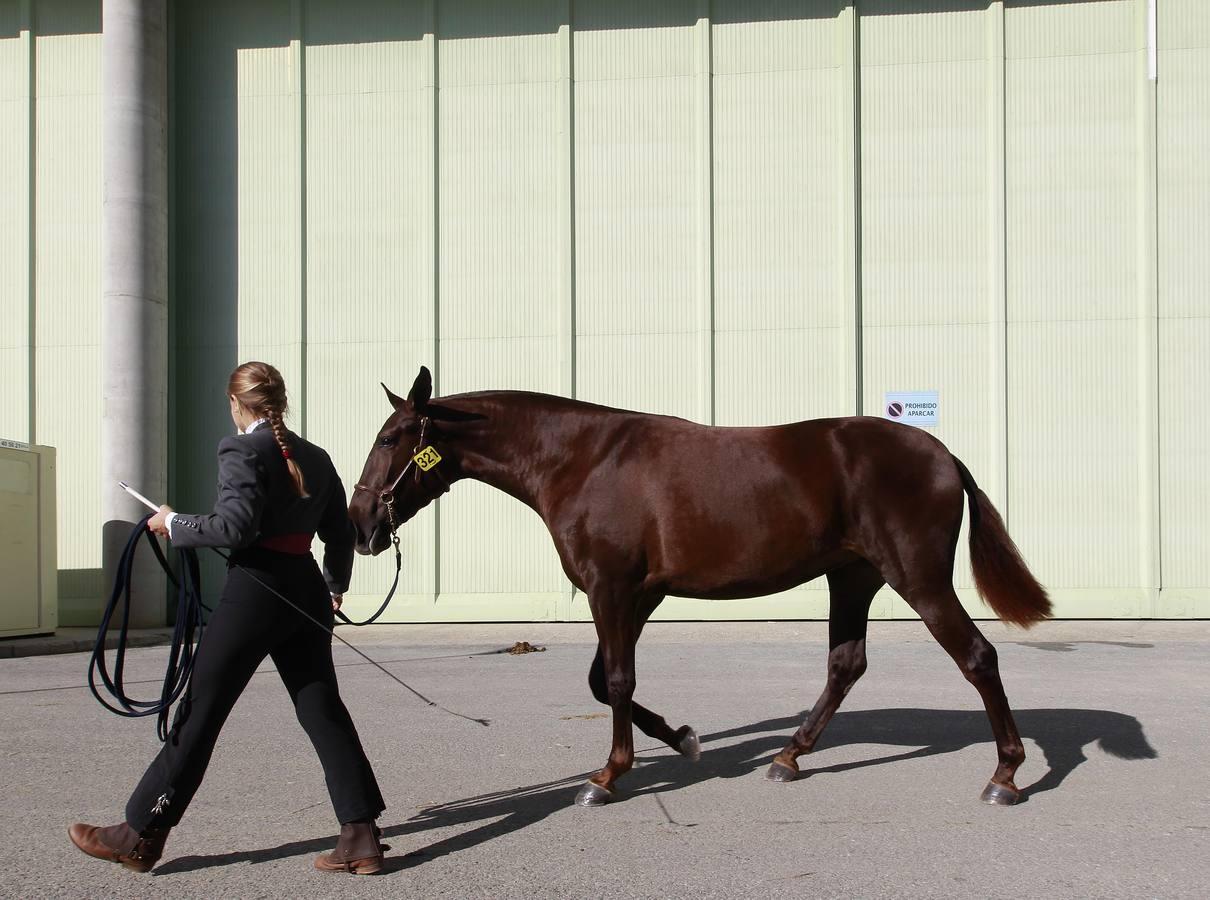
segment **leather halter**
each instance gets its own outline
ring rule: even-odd
[[[390,525],[392,542],[397,547],[399,542],[397,531],[402,523],[398,522],[395,514],[394,505],[396,501],[395,492],[402,481],[413,468],[415,468],[415,483],[419,483],[423,471],[417,464],[416,457],[425,446],[425,438],[430,421],[428,415],[421,418],[421,428],[418,441],[405,465],[389,486],[377,490],[359,482],[354,485],[354,491],[361,491],[376,494],[380,502],[386,507]],[[441,484],[441,493],[448,492],[451,486],[435,465],[430,471],[437,476]]]

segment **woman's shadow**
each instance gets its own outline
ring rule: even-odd
[[[482,822],[479,827],[450,836],[420,850],[387,859],[386,872],[399,871],[448,854],[464,850],[535,824],[571,804],[580,785],[590,773],[584,772],[543,783],[480,795],[429,807],[407,821],[382,829],[386,839],[430,830]],[[824,733],[816,750],[856,744],[883,744],[913,749],[876,758],[803,769],[802,778],[958,751],[974,744],[992,744],[988,722],[984,711],[900,708],[838,712]],[[771,719],[702,736],[703,752],[700,762],[694,765],[666,748],[653,748],[637,758],[635,768],[625,777],[621,799],[672,790],[711,780],[743,777],[767,766],[806,714],[800,716]],[[1042,751],[1049,770],[1040,780],[1022,789],[1022,800],[1057,788],[1069,774],[1087,759],[1083,749],[1092,743],[1116,759],[1143,760],[1158,757],[1135,717],[1116,712],[1085,709],[1026,709],[1014,713],[1022,737],[1032,739]],[[321,852],[333,846],[334,835],[257,850],[179,857],[155,869],[158,876],[242,862],[253,863]],[[747,739],[715,747],[709,745],[736,739]]]

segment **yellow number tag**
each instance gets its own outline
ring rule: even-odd
[[[422,449],[415,454],[414,459],[416,463],[422,471],[429,471],[443,459],[433,446],[429,446]]]

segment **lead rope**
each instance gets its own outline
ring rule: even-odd
[[[379,608],[367,619],[359,622],[351,620],[339,609],[334,610],[335,616],[340,619],[342,623],[356,627],[361,627],[373,624],[384,612],[394,596],[399,581],[401,570],[401,559],[400,540],[397,534],[398,525],[395,518],[393,497],[389,497],[385,502],[391,526],[391,539],[395,556],[395,573],[393,582],[385,598]]]

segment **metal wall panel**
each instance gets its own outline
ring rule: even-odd
[[[239,188],[236,223],[237,249],[238,356],[241,360],[260,359],[272,361],[296,392],[302,376],[302,210],[302,184],[301,59],[288,3],[280,3],[272,20],[278,26],[269,46],[237,48],[235,56],[236,76],[236,161]]]
[[[301,190],[299,56],[295,41],[299,8],[286,0],[252,4],[229,0],[207,4],[175,3],[169,15],[174,38],[170,52],[172,89],[170,294],[171,366],[173,379],[170,502],[176,509],[206,511],[214,499],[217,440],[233,430],[225,398],[226,380],[237,362],[260,357],[282,369],[296,406],[294,427],[301,411]],[[202,554],[203,586],[213,600],[226,572],[217,555]]]
[[[711,309],[713,422],[722,425],[758,425],[854,412],[855,376],[852,359],[854,308],[844,286],[848,256],[835,250],[855,243],[845,203],[851,199],[852,110],[845,102],[843,20],[836,2],[795,3],[714,3],[711,12],[711,153],[712,299]],[[826,585],[822,580],[769,598],[723,603],[668,599],[657,617],[798,617],[827,615]]]
[[[309,0],[304,10],[306,254],[305,341],[306,376],[304,404],[306,435],[329,451],[350,493],[378,427],[391,411],[379,381],[404,395],[421,363],[431,363],[434,332],[432,210],[432,45],[424,40],[427,23],[422,7],[372,0],[337,5]],[[392,608],[392,617],[429,617],[436,589],[433,514],[428,510],[399,534],[406,564]],[[370,614],[390,586],[393,568],[386,559],[358,562],[345,611],[355,618]]]
[[[1005,448],[995,440],[1004,430],[992,423],[1003,418],[1003,397],[996,394],[1003,312],[997,292],[990,291],[994,196],[1001,188],[989,163],[997,133],[987,107],[997,99],[989,94],[988,81],[1003,58],[987,39],[997,12],[962,4],[937,4],[943,11],[921,14],[892,1],[861,6],[861,323],[862,413],[881,416],[887,391],[938,390],[940,399],[939,426],[931,430],[967,465],[997,505],[1004,505],[998,482]],[[975,614],[986,614],[973,592],[965,538],[959,544],[954,580],[964,602]],[[912,615],[907,605],[887,588],[875,600],[875,614]]]
[[[100,3],[77,0],[42,0],[35,4],[35,79],[36,203],[34,211],[35,269],[35,436],[38,443],[58,448],[58,564],[60,568],[60,624],[69,625],[90,621],[101,593],[101,517],[99,488],[101,404],[100,335],[101,200]]]
[[[845,260],[835,249],[855,237],[846,231],[845,201],[854,186],[844,177],[849,149],[843,137],[852,131],[851,111],[843,104],[841,23],[836,2],[809,3],[804,17],[785,22],[792,11],[787,4],[761,4],[768,21],[748,21],[751,3],[715,3],[713,34],[713,297],[715,422],[727,425],[754,425],[854,413],[855,382],[851,362],[853,308],[843,289]]]
[[[443,0],[438,7],[440,101],[438,113],[439,181],[439,387],[443,394],[494,388],[560,392],[559,331],[564,296],[560,284],[560,133],[563,129],[557,101],[560,64],[557,33],[564,4],[556,2],[528,2],[506,9],[480,0]],[[469,482],[442,500],[438,515],[440,584],[436,615],[442,618],[552,619],[567,587],[548,532],[531,510],[499,491]]]
[[[32,165],[33,145],[30,122],[33,105],[32,63],[33,59],[28,3],[11,0],[0,1],[0,171],[6,174],[0,181],[0,382],[5,386],[0,396],[0,437],[21,441],[30,440],[31,280],[31,231]]]
[[[1143,42],[1137,3],[1101,2],[1057,6],[1026,4],[1006,10],[1007,173],[1009,520],[1012,531],[1040,580],[1051,588],[1068,615],[1148,615],[1151,611],[1152,578],[1145,560],[1150,546],[1148,495],[1151,473],[1144,471],[1142,445],[1147,439],[1147,399],[1141,393],[1147,352],[1140,339],[1140,291],[1147,289],[1139,239],[1141,222],[1139,129],[1146,112],[1138,103],[1139,55]]]
[[[574,4],[575,259],[576,263],[576,392],[580,398],[604,404],[704,420],[699,386],[709,375],[701,350],[698,246],[702,224],[697,207],[699,167],[706,163],[698,143],[696,15],[693,4],[619,4],[599,0]]]
[[[1210,259],[1205,238],[1210,232],[1210,171],[1207,167],[1210,131],[1210,20],[1206,4],[1197,0],[1162,0],[1158,22],[1158,107],[1157,114],[1159,286],[1160,428],[1162,589],[1156,613],[1163,616],[1210,616],[1210,593],[1206,572],[1206,512],[1210,507],[1210,431],[1199,409],[1210,392],[1210,368],[1205,363],[1210,342]]]

